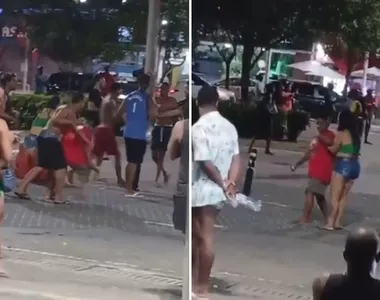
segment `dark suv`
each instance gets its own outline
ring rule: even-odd
[[[65,72],[64,72],[56,72],[58,73],[53,73],[48,77],[47,84],[47,92],[51,94],[57,92],[76,92],[80,91],[86,93],[88,93],[92,87],[93,80],[94,74],[92,73]]]

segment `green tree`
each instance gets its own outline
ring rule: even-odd
[[[43,53],[55,60],[67,63],[80,63],[89,58],[101,58],[109,63],[119,60],[125,56],[126,51],[133,50],[134,45],[146,44],[146,37],[148,10],[148,0],[130,0],[123,4],[121,0],[89,0],[85,3],[75,0],[58,0],[54,1],[42,0],[14,0],[16,1],[9,9],[20,9],[26,7],[34,8],[34,12],[26,16],[28,35],[32,46],[37,47]],[[166,48],[175,51],[188,42],[188,0],[164,0],[162,7],[162,17],[168,17],[167,32],[165,40]],[[132,32],[133,37],[131,43],[120,43],[118,29],[123,26],[127,28]]]
[[[341,7],[341,12],[338,17],[338,21],[341,25],[338,30],[327,31],[323,39],[327,49],[333,57],[338,58],[344,61],[347,67],[346,78],[347,79],[358,64],[363,62],[367,51],[371,55],[376,55],[380,44],[380,2],[376,0],[367,0],[363,1],[349,0],[344,0],[345,4]],[[345,94],[347,91],[348,79],[346,81],[344,92]]]
[[[64,9],[55,11],[33,13],[27,16],[28,35],[32,46],[36,47],[43,53],[55,60],[65,63],[82,64],[86,59],[100,57],[106,58],[110,62],[123,58],[127,49],[124,44],[118,42],[119,37],[118,32],[119,24],[117,16],[110,12],[100,9],[87,9],[85,13],[80,7],[76,5],[68,6]],[[112,52],[113,56],[109,56]]]
[[[343,0],[339,0],[332,4],[321,1],[307,0],[269,0],[260,2],[260,5],[254,1],[237,0],[233,1],[223,0],[209,0],[205,5],[205,1],[193,0],[193,16],[195,16],[195,28],[192,30],[199,34],[207,31],[203,28],[214,28],[217,23],[222,29],[231,33],[244,48],[242,56],[242,96],[243,100],[248,100],[248,91],[250,72],[253,67],[262,56],[265,49],[274,48],[285,43],[290,44],[298,48],[311,49],[313,40],[323,32],[337,30],[339,25],[336,16],[340,14],[339,5],[343,3]]]
[[[238,40],[227,31],[222,31],[221,30],[212,33],[214,45],[223,61],[225,66],[225,89],[229,89],[230,82],[231,64],[233,60],[236,56],[238,43],[237,45]]]

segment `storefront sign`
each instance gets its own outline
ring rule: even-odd
[[[17,26],[3,26],[1,32],[3,38],[22,38],[26,36],[25,32],[20,32]]]

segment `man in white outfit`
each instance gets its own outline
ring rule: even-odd
[[[235,183],[238,179],[240,169],[238,135],[235,127],[228,120],[221,116],[217,110],[218,93],[215,87],[203,86],[198,94],[198,103],[200,118],[192,127],[193,166],[192,193],[192,244],[193,266],[193,295],[199,299],[208,299],[209,278],[214,258],[214,227],[217,215],[224,202],[234,198],[236,194],[236,187]]]

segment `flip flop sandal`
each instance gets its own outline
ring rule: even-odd
[[[0,278],[9,278],[9,276],[5,270],[1,268],[0,269]]]
[[[125,197],[130,198],[143,198],[144,196],[138,192],[136,192],[132,194],[125,194]]]
[[[334,229],[340,231],[340,230],[344,230],[346,228],[343,226],[335,226]]]
[[[156,188],[163,188],[163,185],[161,183],[157,182],[155,182],[154,185]]]
[[[52,201],[53,204],[58,205],[66,205],[71,204],[71,202],[67,200],[66,200],[62,202],[58,201]]]
[[[328,231],[334,231],[336,230],[332,227],[322,226],[317,227],[321,230]]]
[[[24,200],[31,200],[31,198],[27,193],[23,193],[15,192],[14,193],[19,199]]]

